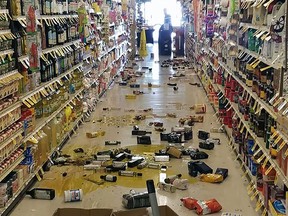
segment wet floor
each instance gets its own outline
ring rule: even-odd
[[[178,122],[179,118],[196,114],[189,108],[195,104],[203,103],[207,105],[207,112],[204,116],[204,123],[195,123],[193,130],[194,138],[183,145],[187,147],[198,147],[197,130],[202,129],[208,131],[212,128],[220,127],[202,87],[193,86],[188,83],[200,81],[192,70],[186,70],[184,77],[172,81],[178,84],[178,91],[167,85],[169,76],[176,72],[169,68],[161,68],[159,63],[168,57],[160,57],[160,62],[157,55],[157,48],[154,44],[154,60],[147,56],[144,62],[138,62],[139,67],[135,69],[145,72],[135,81],[140,84],[140,90],[145,94],[136,96],[136,99],[125,99],[125,94],[132,94],[134,89],[127,86],[120,86],[115,82],[100,100],[90,122],[84,122],[63,148],[63,153],[68,154],[73,158],[79,157],[79,153],[72,151],[77,148],[84,148],[83,158],[98,151],[111,148],[111,146],[105,146],[104,141],[121,141],[120,147],[129,148],[133,154],[145,155],[149,158],[150,154],[166,147],[167,143],[160,140],[160,134],[148,123],[157,121],[162,122],[168,133]],[[171,159],[169,163],[162,163],[167,166],[166,172],[147,168],[140,170],[134,168],[130,170],[143,173],[142,177],[119,177],[116,183],[109,182],[101,183],[100,176],[106,173],[83,170],[83,166],[74,166],[52,167],[50,171],[45,173],[43,181],[36,183],[35,187],[54,188],[58,196],[52,201],[34,200],[27,196],[19,204],[11,215],[16,216],[24,215],[35,216],[50,216],[58,208],[72,207],[91,208],[105,208],[122,209],[122,194],[129,193],[131,189],[138,191],[145,191],[146,179],[153,179],[156,184],[161,176],[181,173],[183,178],[189,179],[189,189],[184,191],[178,190],[174,193],[157,190],[158,204],[163,205],[168,205],[180,215],[197,215],[196,213],[187,209],[181,205],[180,198],[185,197],[192,197],[198,199],[217,199],[223,208],[222,212],[233,212],[248,216],[257,215],[247,194],[247,181],[241,177],[240,165],[235,161],[235,156],[227,145],[228,140],[225,134],[213,133],[212,137],[221,138],[221,145],[215,146],[214,150],[206,151],[210,157],[204,161],[214,170],[218,167],[229,168],[229,177],[220,184],[215,184],[200,182],[198,178],[193,178],[188,175],[187,162],[191,160],[187,156],[180,159]],[[151,137],[152,145],[137,145],[136,136],[131,136],[132,125],[138,125],[141,130],[152,131]],[[64,191],[79,188],[84,191],[83,202],[64,203]],[[105,131],[105,135],[94,138],[86,138],[86,132]],[[138,121],[134,120],[135,115],[146,115],[146,120]],[[176,113],[176,118],[167,117],[167,113]],[[151,67],[153,71],[144,70],[141,66]],[[150,112],[142,113],[143,109],[153,108]],[[109,112],[102,109],[106,107],[112,108]],[[152,87],[148,89],[148,83],[152,83]],[[64,178],[63,172],[68,173]],[[153,51],[153,46],[148,48]],[[221,215],[220,212],[213,215]]]

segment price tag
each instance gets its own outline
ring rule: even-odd
[[[257,163],[259,163],[260,165],[261,161],[265,158],[265,155],[263,154],[257,159]]]
[[[245,139],[249,138],[248,137],[248,133],[249,135],[248,130],[246,130]]]
[[[240,168],[242,170],[245,164],[245,163],[242,162]],[[251,184],[251,183],[250,182],[250,184]]]
[[[275,177],[274,181],[274,185],[277,185],[278,181],[278,176],[277,171]]]
[[[253,155],[255,157],[259,152],[260,154],[261,149],[259,148]]]
[[[275,141],[274,140],[275,145],[279,143],[279,141],[283,138],[280,136],[279,135]]]
[[[254,193],[253,195],[252,193],[252,197],[251,195],[250,199],[252,202],[259,193],[257,189]]]
[[[42,179],[39,174],[38,171],[35,175],[38,181],[41,181]]]
[[[35,95],[32,95],[30,99],[32,100],[35,105],[37,103],[37,99],[36,101]]]
[[[244,130],[245,127],[244,124],[243,124],[240,130],[241,135],[242,134]]]
[[[267,164],[267,162],[270,160],[268,159],[270,158],[266,157],[262,165],[263,168],[265,168]]]
[[[31,108],[31,105],[25,100],[23,100],[23,103],[29,108]]]
[[[252,148],[251,150],[253,153],[257,145],[257,143],[254,143],[253,147]]]
[[[241,155],[239,154],[238,153],[234,161],[237,161]]]
[[[248,174],[249,170],[246,170],[242,176],[241,178],[243,179],[247,174]]]
[[[277,151],[281,151],[284,146],[285,146],[287,142],[284,140],[283,140],[279,147],[279,150]]]
[[[266,216],[267,212],[266,207],[263,211],[261,216]]]
[[[254,105],[252,109],[255,111],[256,107],[258,103],[255,101]]]
[[[261,201],[259,199],[256,204],[255,211],[257,212],[261,209],[262,205]]]
[[[254,190],[254,183],[252,183],[252,184],[248,191],[247,192],[249,197],[250,195],[250,193],[251,195]]]
[[[238,128],[239,130],[242,124],[241,120],[238,125]]]
[[[34,105],[33,101],[29,98],[27,98],[27,101],[33,106]]]
[[[13,140],[12,138],[13,145],[16,145],[17,143],[15,137]]]
[[[270,138],[273,139],[275,137],[277,137],[275,136],[279,133],[276,131],[274,131],[274,132]]]
[[[230,140],[228,144],[230,147],[232,144],[232,140]]]
[[[43,176],[44,175],[44,171],[42,167],[40,168],[40,172]]]
[[[249,104],[251,99],[251,95],[249,94],[247,102]]]
[[[251,190],[251,189],[253,185],[253,181],[252,183],[251,181],[247,187],[247,191]]]
[[[288,155],[288,147],[285,152],[285,157],[287,157]]]
[[[265,171],[265,175],[268,175],[273,168],[273,165],[269,165],[271,166]]]

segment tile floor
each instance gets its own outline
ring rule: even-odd
[[[191,72],[187,72],[186,76],[178,80],[178,91],[174,91],[172,87],[167,86],[168,78],[174,71],[169,68],[161,68],[157,54],[157,47],[155,43],[154,48],[155,58],[151,59],[148,55],[144,62],[140,62],[140,65],[152,67],[152,73],[147,72],[137,80],[145,94],[139,96],[135,99],[125,100],[125,94],[131,94],[133,89],[114,84],[101,99],[90,121],[83,124],[63,148],[63,152],[75,156],[73,149],[81,147],[88,153],[92,153],[102,149],[107,149],[104,144],[104,140],[121,140],[121,147],[130,147],[133,153],[150,152],[163,148],[168,143],[161,142],[159,133],[154,131],[147,124],[152,121],[162,121],[167,131],[177,124],[178,119],[195,113],[188,108],[195,103],[207,103],[208,109],[204,119],[204,123],[196,123],[193,127],[193,140],[185,143],[185,147],[191,146],[198,147],[197,131],[201,129],[208,130],[212,127],[219,127],[220,125],[216,120],[213,109],[209,104],[204,91],[201,87],[189,85],[189,82],[199,82],[197,76]],[[145,191],[145,183],[147,179],[153,179],[156,183],[159,178],[159,170],[144,169],[142,178],[118,177],[117,183],[107,183],[100,185],[84,180],[83,174],[98,181],[100,173],[94,173],[90,171],[84,171],[82,167],[64,166],[66,167],[54,167],[46,174],[41,182],[37,182],[35,187],[55,188],[57,196],[53,201],[33,200],[28,196],[23,199],[10,215],[13,216],[51,216],[58,207],[104,208],[122,209],[122,195],[133,189],[137,191]],[[231,212],[240,213],[244,216],[251,216],[258,215],[253,208],[254,204],[248,197],[246,187],[248,183],[242,176],[239,163],[235,161],[235,156],[227,145],[228,140],[225,134],[214,133],[210,136],[221,138],[221,145],[217,145],[214,150],[209,151],[209,158],[204,161],[214,169],[218,167],[224,167],[229,169],[229,176],[222,184],[215,184],[200,182],[197,178],[193,178],[188,175],[187,162],[191,160],[186,156],[181,159],[172,159],[168,165],[167,175],[182,173],[183,178],[188,178],[190,183],[188,190],[182,191],[178,190],[174,193],[157,190],[158,204],[163,205],[167,204],[181,216],[196,215],[195,211],[190,211],[181,205],[180,198],[185,197],[193,197],[197,199],[205,199],[216,198],[223,207],[222,211],[213,215],[218,216],[225,212]],[[131,120],[138,112],[126,112],[127,109],[137,109],[153,108],[153,114],[158,114],[159,118],[148,115],[146,119],[138,124],[141,129],[152,130],[152,146],[137,145],[136,138],[131,135],[132,125],[136,123]],[[82,188],[84,192],[83,202],[64,203],[63,190]],[[98,130],[106,130],[106,136],[88,139],[84,133]],[[177,118],[168,118],[160,117],[170,112],[177,113]],[[103,111],[103,107],[118,107],[122,109],[115,111]],[[102,117],[106,119],[106,124],[101,124],[96,121]],[[147,88],[148,81],[155,87]],[[63,172],[69,173],[66,177],[61,176]],[[160,60],[167,59],[167,57],[160,57]],[[150,51],[154,47],[149,46]]]

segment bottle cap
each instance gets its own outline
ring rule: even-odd
[[[137,173],[137,176],[142,176],[142,173]]]

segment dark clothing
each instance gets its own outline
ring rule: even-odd
[[[167,14],[166,14],[164,18],[164,24],[171,24],[171,16]]]

